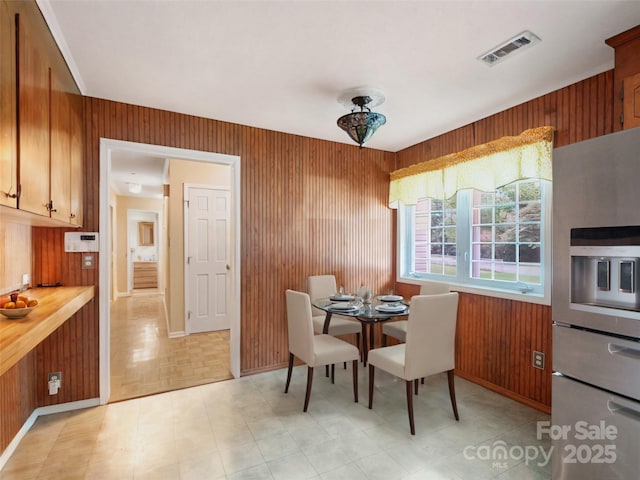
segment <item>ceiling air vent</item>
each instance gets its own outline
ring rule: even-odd
[[[511,39],[483,54],[476,58],[491,66],[499,62],[512,53],[538,43],[541,39],[529,31],[524,31]]]

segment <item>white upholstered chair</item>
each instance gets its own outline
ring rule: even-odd
[[[382,325],[382,345],[387,346],[387,335],[395,338],[401,342],[405,342],[406,340],[407,324],[408,320],[402,320],[385,323]],[[449,285],[444,283],[427,281],[421,284],[420,295],[431,295],[449,293],[450,289]]]
[[[352,361],[353,377],[354,400],[358,403],[358,390],[357,375],[359,356],[359,351],[356,347],[349,343],[326,334],[314,335],[310,299],[308,293],[287,290],[286,294],[289,352],[288,373],[284,392],[288,393],[292,372],[294,356],[308,365],[306,394],[303,411],[306,412],[308,407],[313,377],[314,367],[344,362]]]
[[[406,389],[407,405],[411,434],[415,435],[412,382],[417,384],[417,379],[447,371],[450,397],[455,419],[459,420],[455,395],[453,370],[455,365],[455,335],[457,319],[458,294],[454,292],[445,294],[413,296],[407,328],[406,343],[375,349],[369,352],[369,408],[372,409],[375,368],[380,368],[406,381]]]
[[[337,293],[335,277],[332,275],[314,275],[307,278],[309,296],[312,301],[321,298],[331,297]],[[328,334],[334,336],[356,334],[357,338],[357,345],[359,345],[359,337],[361,330],[361,324],[356,320],[350,319],[343,316],[332,314],[329,326]],[[323,328],[326,316],[325,312],[312,306],[314,331],[319,334],[323,333]]]

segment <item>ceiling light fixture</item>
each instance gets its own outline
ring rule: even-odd
[[[372,97],[367,95],[362,95],[351,98],[353,104],[352,113],[340,117],[337,121],[338,126],[342,129],[362,148],[363,144],[368,141],[378,128],[386,123],[386,117],[378,113],[372,112],[367,105],[372,102]],[[360,110],[356,111],[359,106]]]
[[[141,193],[142,188],[141,184],[137,183],[127,182],[128,190],[131,194],[132,193],[136,194]]]
[[[538,43],[541,39],[530,31],[524,31],[495,48],[494,48],[476,58],[490,66],[494,65],[505,58],[507,55]]]

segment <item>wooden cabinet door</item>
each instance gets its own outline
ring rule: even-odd
[[[634,128],[640,126],[640,73],[629,77],[626,77],[623,81],[624,86],[623,123],[623,128],[626,129]]]
[[[51,158],[50,182],[51,218],[65,222],[69,222],[71,208],[70,204],[71,198],[70,192],[71,170],[71,146],[70,123],[70,96],[65,90],[65,82],[61,77],[62,73],[56,69],[51,69],[51,89],[50,93],[51,103],[51,130],[50,134],[51,148],[50,152]]]
[[[0,4],[0,204],[17,208],[17,128],[16,105],[16,83],[15,60],[16,49],[15,38],[15,22],[13,14],[3,0]]]
[[[83,226],[84,184],[84,164],[83,160],[84,156],[83,113],[83,102],[82,97],[79,93],[70,95],[70,153],[71,157],[70,184],[70,213],[68,221],[73,225],[78,226]]]
[[[18,84],[19,106],[19,170],[20,194],[18,208],[34,213],[49,216],[47,208],[50,198],[49,191],[50,169],[49,159],[50,137],[49,109],[50,103],[50,70],[46,55],[47,49],[43,37],[42,27],[37,23],[37,17],[19,13],[17,26],[18,30],[18,57],[19,80]]]

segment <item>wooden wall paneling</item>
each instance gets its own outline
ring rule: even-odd
[[[0,377],[0,398],[2,402],[0,410],[0,452],[4,451],[36,407],[36,398],[34,389],[35,367],[35,354],[31,352]]]

